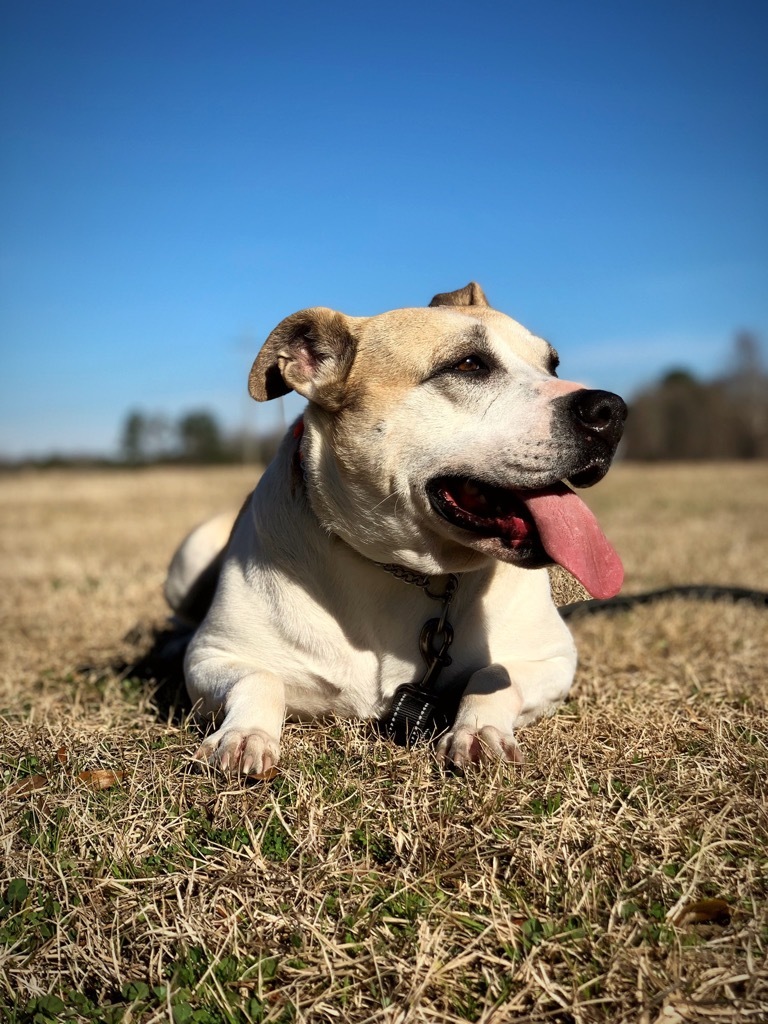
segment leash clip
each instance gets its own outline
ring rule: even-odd
[[[409,579],[397,572],[398,578],[420,585],[428,597],[442,602],[441,615],[427,620],[420,632],[419,643],[421,653],[426,665],[425,672],[418,681],[401,685],[395,692],[390,710],[379,721],[381,730],[398,744],[409,745],[422,739],[429,739],[446,731],[450,726],[449,717],[442,706],[443,702],[435,692],[434,686],[441,671],[453,662],[448,652],[454,640],[454,630],[448,619],[448,611],[459,584],[459,578],[454,574],[448,574],[442,593],[435,593],[429,589],[430,579],[426,578],[424,582]],[[392,567],[382,566],[390,571]]]
[[[453,628],[443,615],[440,619],[432,618],[425,623],[420,634],[420,649],[427,667],[426,671],[419,684],[419,689],[426,690],[443,669],[451,664],[452,660],[448,653],[454,637]]]

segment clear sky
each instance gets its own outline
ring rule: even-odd
[[[432,294],[479,280],[493,303],[557,345],[563,376],[628,393],[670,366],[685,365],[706,376],[722,368],[734,330],[745,327],[768,339],[768,0],[428,0],[382,4],[241,0],[0,0],[0,455],[114,451],[127,409],[169,413],[207,407],[228,427],[273,424],[275,410],[246,402],[246,373],[260,343],[281,318],[305,306],[326,305],[357,316],[428,302]]]

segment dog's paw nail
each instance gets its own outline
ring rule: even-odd
[[[514,740],[512,743],[504,743],[504,748],[505,760],[511,763],[522,764],[526,761],[523,752]]]
[[[261,775],[271,770],[277,763],[279,756],[278,743],[266,734],[261,732],[257,732],[246,736],[244,744],[244,751],[241,770],[246,774]],[[248,768],[244,767],[248,763]]]
[[[486,726],[477,731],[459,728],[445,736],[440,742],[437,749],[437,755],[445,763],[462,770],[471,765],[492,763],[499,760],[514,763],[522,763],[523,756],[512,734],[504,734],[494,727]]]
[[[279,759],[279,741],[268,734],[259,730],[247,732],[237,729],[228,729],[218,731],[208,736],[200,746],[194,756],[196,760],[204,761],[231,775],[260,775],[273,769]]]

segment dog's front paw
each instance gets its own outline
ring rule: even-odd
[[[206,761],[226,772],[248,775],[258,775],[267,772],[277,764],[279,757],[279,741],[262,730],[245,731],[229,728],[223,728],[213,733],[205,739],[194,755],[195,759]]]
[[[461,767],[471,764],[492,762],[498,760],[509,762],[522,763],[523,755],[512,733],[504,733],[492,726],[486,726],[476,730],[459,727],[445,734],[440,740],[437,746],[437,754],[445,762]]]

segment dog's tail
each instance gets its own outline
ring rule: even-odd
[[[233,513],[224,513],[197,526],[181,543],[171,559],[164,586],[164,594],[173,614],[164,626],[152,628],[151,645],[137,657],[119,666],[121,672],[136,678],[155,681],[157,685],[156,698],[163,709],[185,707],[183,664],[187,648],[198,627],[206,616],[214,598],[228,541],[236,518]],[[132,630],[125,639],[135,643],[137,639]]]
[[[226,512],[196,527],[182,542],[172,557],[164,586],[165,597],[178,622],[186,626],[196,627],[203,621],[213,600],[217,585],[227,544],[236,518],[232,512]]]

